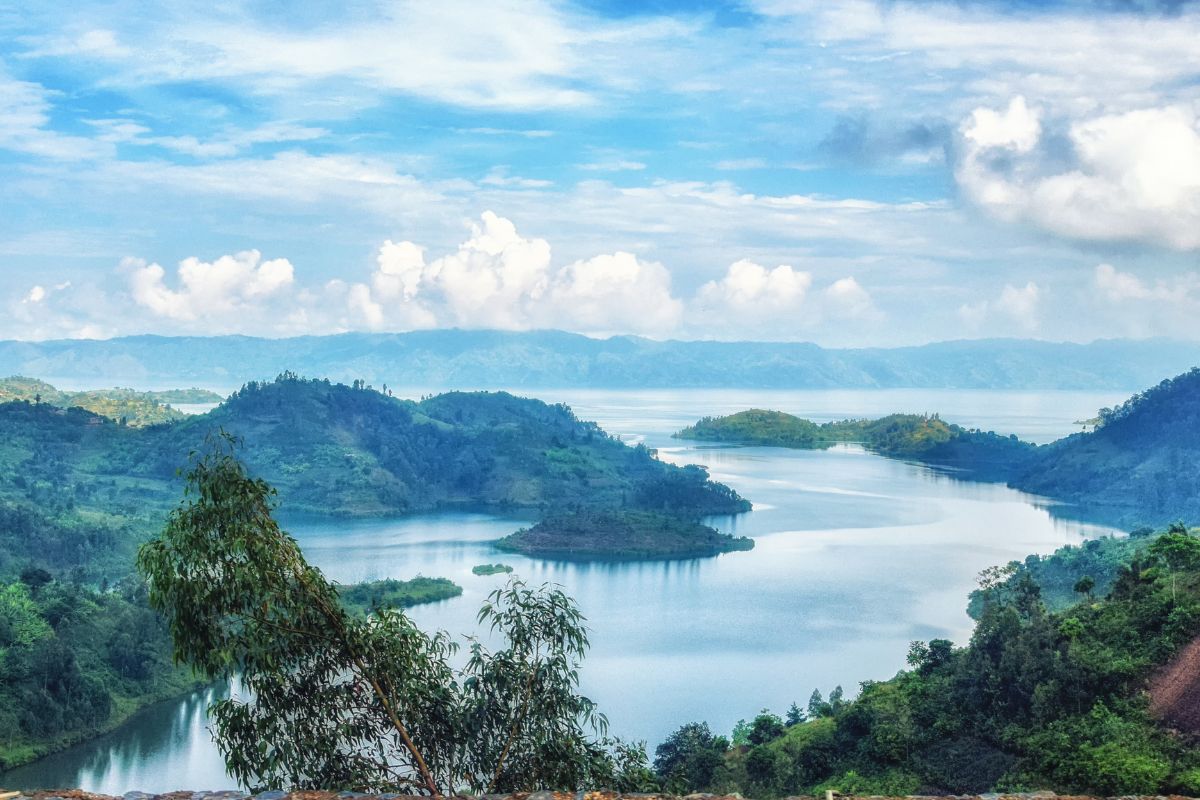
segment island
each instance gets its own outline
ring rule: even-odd
[[[750,550],[755,546],[752,539],[724,534],[701,522],[656,512],[623,510],[619,511],[587,511],[553,516],[501,539],[496,546],[500,549],[533,556],[561,558],[660,559],[683,559],[711,556],[729,552]]]
[[[488,576],[498,574],[508,574],[513,572],[515,568],[506,564],[499,563],[495,564],[487,564],[477,565],[472,568],[472,574],[479,576]]]
[[[411,580],[387,579],[354,584],[338,587],[342,603],[352,613],[366,616],[383,608],[402,609],[421,604],[436,602],[461,595],[463,591],[462,587],[445,578],[430,578],[419,575]]]

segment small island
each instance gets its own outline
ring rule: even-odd
[[[342,603],[353,614],[367,615],[383,608],[400,609],[447,599],[461,595],[463,591],[462,587],[445,578],[430,578],[419,575],[411,580],[387,579],[348,585],[339,587]]]
[[[700,522],[657,512],[624,510],[620,511],[587,511],[550,517],[529,528],[517,531],[496,543],[499,549],[541,557],[639,559],[680,559],[712,556],[728,552],[750,550],[755,546],[752,539],[724,534]]]
[[[472,574],[479,576],[485,576],[499,574],[506,574],[514,572],[514,568],[506,564],[499,563],[495,564],[487,564],[477,565],[472,568]]]

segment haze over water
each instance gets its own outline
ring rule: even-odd
[[[1053,517],[1033,498],[997,485],[962,482],[919,466],[877,457],[851,445],[820,451],[702,445],[671,439],[669,434],[700,417],[756,407],[780,409],[822,421],[903,411],[938,411],[950,421],[1045,442],[1079,429],[1073,423],[1123,399],[1126,393],[937,391],[666,391],[620,392],[566,390],[530,392],[544,400],[569,402],[581,418],[596,420],[608,431],[659,449],[660,458],[676,463],[699,463],[754,502],[754,512],[711,521],[727,531],[756,538],[755,550],[681,562],[563,563],[497,553],[490,543],[521,523],[480,514],[438,514],[394,520],[289,524],[310,559],[334,579],[343,582],[421,574],[448,577],[464,587],[463,597],[409,611],[421,626],[471,632],[479,603],[505,576],[474,577],[471,566],[503,560],[530,583],[557,582],[576,598],[590,623],[592,648],[582,671],[583,688],[609,717],[612,734],[656,744],[681,723],[703,719],[721,733],[765,707],[782,714],[793,700],[803,706],[814,687],[827,692],[839,683],[852,695],[860,681],[888,678],[902,667],[910,640],[943,637],[963,643],[972,628],[964,606],[979,569],[1111,532],[1106,529]],[[216,788],[232,785],[204,726],[203,699],[195,697],[155,707],[108,736],[1,776],[3,784],[24,788],[74,786],[107,793]]]

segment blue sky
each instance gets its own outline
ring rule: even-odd
[[[1200,336],[1200,10],[1188,3],[934,3],[780,0],[717,4],[671,2],[353,3],[117,2],[0,5],[0,306],[0,337],[31,339],[152,333],[294,334],[441,327],[559,328],[597,335],[632,333],[664,338],[812,340],[825,345],[889,345],[985,335],[1083,340],[1120,336]]]

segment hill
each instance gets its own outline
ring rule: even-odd
[[[135,540],[158,525],[179,494],[176,471],[212,432],[223,430],[242,439],[241,455],[253,472],[277,487],[282,510],[337,516],[377,516],[458,507],[559,514],[584,509],[646,509],[686,518],[748,510],[749,504],[727,487],[709,480],[702,467],[680,468],[658,461],[647,448],[626,446],[591,423],[578,420],[568,408],[500,393],[450,393],[415,402],[396,399],[359,383],[349,386],[285,375],[273,382],[248,384],[213,411],[164,425],[133,429],[81,409],[22,402],[0,403],[0,513],[12,519],[0,532],[0,569],[28,559],[51,568],[113,569],[127,561]]]
[[[1028,792],[1049,786],[1061,793],[1101,795],[1178,794],[1193,796],[1200,791],[1200,751],[1195,747],[1200,689],[1195,673],[1200,646],[1200,539],[1184,529],[1137,536],[1132,548],[1113,549],[1106,557],[1087,555],[1103,593],[1087,586],[1049,609],[1026,564],[985,572],[974,634],[962,648],[944,639],[912,643],[907,668],[888,681],[863,683],[857,699],[845,700],[839,687],[826,698],[815,690],[805,710],[794,704],[786,720],[764,711],[730,743],[697,724],[683,726],[657,750],[656,768],[669,790],[706,791],[766,798],[819,794],[828,788],[850,795],[930,795]],[[1079,548],[1068,548],[1035,564],[1053,574],[1073,572],[1081,563]]]
[[[768,342],[658,341],[628,335],[599,339],[555,331],[519,332],[447,329],[390,334],[357,333],[277,339],[238,336],[204,337],[133,336],[108,340],[0,341],[0,373],[33,374],[72,381],[182,384],[230,388],[254,378],[290,369],[344,381],[363,378],[377,385],[449,388],[565,388],[729,387],[748,388],[916,388],[1125,389],[1142,386],[1200,363],[1200,344],[1167,340],[1105,340],[1082,344],[1007,339],[954,341],[899,348],[826,349],[810,343]]]
[[[1013,487],[1073,504],[1086,513],[1132,526],[1140,524],[1160,525],[1176,519],[1200,520],[1200,401],[1200,370],[1193,369],[1130,398],[1118,408],[1102,410],[1096,430],[1070,436],[1043,447],[1008,480]]]
[[[140,391],[124,388],[103,389],[80,391],[63,391],[44,381],[20,376],[0,379],[0,402],[22,400],[53,405],[62,408],[79,407],[108,418],[134,426],[144,426],[183,419],[186,415],[170,404],[201,404],[218,403],[223,399],[221,395],[202,389],[182,389],[162,391]]]

